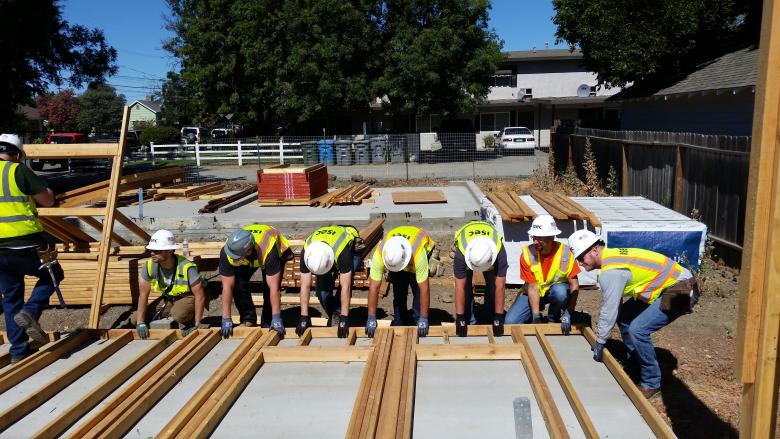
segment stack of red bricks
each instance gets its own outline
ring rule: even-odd
[[[306,167],[285,165],[279,165],[257,170],[258,197],[260,204],[274,205],[279,204],[299,204],[310,205],[312,200],[328,192],[328,180],[327,167],[321,164]]]

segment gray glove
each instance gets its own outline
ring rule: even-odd
[[[570,314],[568,310],[564,310],[561,319],[561,331],[562,331],[564,335],[569,335],[569,334],[571,330],[571,318]]]
[[[377,325],[377,320],[375,315],[368,315],[368,317],[365,329],[367,337],[369,338],[373,338],[378,324]]]
[[[149,330],[148,325],[142,322],[138,322],[136,326],[136,329],[140,338],[145,339],[149,338]]]
[[[602,362],[603,360],[603,356],[604,344],[600,343],[597,342],[593,347],[593,359],[598,362]]]
[[[270,328],[275,331],[279,334],[280,338],[284,338],[285,330],[283,322],[279,313],[272,315],[272,320]]]
[[[428,318],[426,317],[420,316],[418,320],[417,327],[418,325],[418,336],[421,337],[426,337],[428,334],[429,329],[429,325]]]
[[[222,318],[221,329],[221,333],[224,338],[228,338],[232,335],[233,331],[233,322],[231,317],[224,317]]]

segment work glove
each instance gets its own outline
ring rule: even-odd
[[[571,318],[570,314],[568,310],[564,310],[561,319],[561,330],[564,335],[569,335],[569,334],[571,330]]]
[[[348,316],[340,315],[337,332],[338,338],[346,338],[348,334],[349,330],[349,321]]]
[[[296,333],[299,337],[303,335],[307,328],[311,327],[311,320],[309,316],[305,315],[301,315],[299,319],[298,325],[296,327],[295,331]]]
[[[455,323],[457,336],[462,337],[467,337],[468,328],[468,323],[466,319],[464,314],[456,314],[456,321]]]
[[[534,324],[538,324],[542,323],[541,314],[539,313],[534,313],[532,317],[532,323]]]
[[[275,331],[279,334],[280,338],[284,338],[285,330],[283,322],[281,318],[280,314],[273,314],[270,328]]]
[[[494,317],[493,324],[493,336],[504,336],[504,323],[505,315],[502,313],[496,313]]]
[[[136,326],[136,329],[140,338],[145,339],[149,338],[149,329],[147,324],[142,322],[138,322]]]
[[[377,327],[377,320],[375,315],[370,315],[369,313],[367,320],[365,329],[367,337],[369,338],[373,338]]]
[[[426,317],[420,316],[417,323],[418,329],[418,336],[421,337],[426,337],[428,333],[429,329],[429,325],[428,318]]]
[[[228,338],[232,335],[233,331],[233,322],[231,317],[224,317],[222,318],[221,329],[221,333],[224,338]]]
[[[602,362],[603,360],[603,355],[604,345],[603,343],[599,343],[597,342],[593,347],[593,359],[598,362]]]
[[[197,327],[197,326],[193,324],[194,325],[189,325],[182,327],[181,332],[182,332],[182,336],[186,337],[187,336],[194,331]]]

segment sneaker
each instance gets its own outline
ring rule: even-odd
[[[258,325],[254,322],[248,321],[244,321],[238,326],[247,327],[254,327]]]
[[[10,361],[10,364],[15,364],[20,362],[38,351],[38,349],[34,348],[28,346],[28,347],[27,351],[20,356],[18,357],[12,357]]]
[[[41,345],[47,344],[49,340],[47,335],[41,328],[35,318],[27,311],[21,311],[14,316],[14,322],[19,326],[23,328],[30,339]]]
[[[660,392],[660,388],[651,389],[640,385],[639,388],[640,391],[645,398],[649,400],[653,398],[659,394]]]

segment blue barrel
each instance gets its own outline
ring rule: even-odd
[[[319,154],[319,158],[320,162],[326,165],[335,165],[334,150],[334,140],[318,140]]]
[[[305,141],[300,143],[301,145],[304,165],[308,166],[313,165],[319,163],[319,157],[318,146],[316,141]]]

